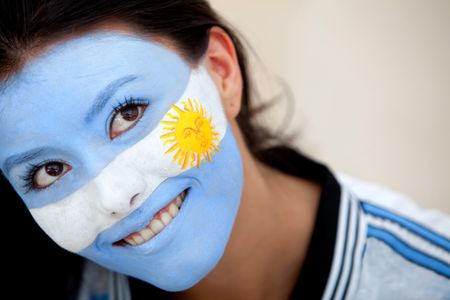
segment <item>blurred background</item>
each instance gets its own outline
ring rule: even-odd
[[[450,1],[445,0],[262,0],[210,0],[211,4],[247,38],[272,77],[281,76],[290,87],[295,98],[293,121],[288,128],[300,130],[295,142],[306,153],[326,163],[335,170],[370,181],[376,182],[407,195],[423,207],[437,207],[450,214]],[[271,122],[283,129],[287,105],[279,105],[269,118]],[[253,73],[259,74],[260,70],[254,69]]]

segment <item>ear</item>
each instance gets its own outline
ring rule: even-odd
[[[207,51],[205,54],[205,60],[206,66],[219,91],[222,101],[225,113],[229,120],[235,119],[240,110],[243,85],[242,77],[236,52],[234,44],[228,34],[220,27],[215,26],[210,29],[209,36],[209,43]]]

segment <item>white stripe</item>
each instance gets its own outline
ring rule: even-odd
[[[359,218],[359,224],[357,229],[357,233],[355,253],[353,258],[353,263],[352,274],[350,275],[348,289],[346,296],[346,299],[353,299],[355,294],[358,287],[361,272],[362,262],[362,254],[365,245],[367,233],[367,223],[364,217],[364,213],[359,208],[358,213],[357,218]],[[354,196],[353,200],[356,204],[359,207],[359,202]]]
[[[141,195],[132,209],[138,208],[164,180],[170,177],[175,176],[185,171],[172,159],[173,155],[165,155],[165,148],[160,137],[164,132],[162,128],[166,125],[159,123],[155,129],[140,141],[120,154],[102,170],[100,174],[87,184],[69,196],[65,198],[41,208],[31,209],[31,213],[37,222],[54,241],[67,250],[74,252],[78,252],[90,245],[100,232],[110,227],[131,213],[130,200],[137,192]],[[212,121],[215,129],[219,134],[219,141],[223,138],[226,132],[227,124],[218,92],[213,81],[204,67],[201,67],[197,70],[192,71],[187,87],[177,104],[182,107],[181,102],[188,98],[195,99],[206,109],[208,115],[212,115]],[[117,215],[112,215],[110,211],[115,211]]]
[[[352,256],[353,247],[355,244],[356,233],[357,207],[355,202],[353,199],[351,194],[348,194],[348,200],[350,204],[350,215],[348,227],[347,241],[345,253],[345,257],[343,258],[344,262],[342,267],[342,271],[341,275],[339,279],[338,285],[335,296],[335,299],[342,299],[344,290],[347,282],[351,274],[349,274],[352,261],[353,257]]]
[[[338,226],[336,238],[336,243],[334,252],[333,257],[333,261],[330,273],[328,282],[324,293],[322,299],[330,299],[333,292],[334,288],[337,283],[337,278],[339,274],[340,267],[342,263],[342,257],[343,253],[345,236],[346,234],[348,205],[350,204],[348,199],[349,195],[347,190],[342,187],[341,192],[340,206],[339,215]]]
[[[370,215],[366,215],[368,223],[377,227],[382,228],[389,232],[390,232],[406,243],[420,251],[424,253],[444,261],[450,265],[450,253],[443,249],[431,243],[427,240],[415,234],[396,223],[389,220],[384,219],[380,218]]]

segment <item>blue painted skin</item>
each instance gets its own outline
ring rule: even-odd
[[[44,207],[73,193],[90,181],[119,154],[135,144],[152,130],[185,89],[190,73],[189,66],[175,53],[155,43],[135,36],[117,33],[96,33],[62,43],[34,60],[2,88],[0,95],[0,167],[29,208]],[[242,165],[237,145],[229,127],[220,145],[221,150],[211,162],[202,165],[200,169],[194,168],[162,182],[143,204],[118,223],[100,233],[92,244],[79,254],[111,269],[139,278],[165,290],[178,291],[191,287],[212,270],[223,254],[238,210],[242,187]],[[150,241],[139,246],[128,246],[120,247],[111,245],[131,232],[141,230],[150,220],[152,216],[185,188],[189,188],[189,192],[177,217],[161,232]],[[114,140],[109,139],[108,127],[115,106],[131,97],[150,105],[137,125]],[[40,164],[48,160],[66,161],[73,169],[45,190],[28,190],[23,179],[31,164]],[[148,157],[157,165],[158,159]]]

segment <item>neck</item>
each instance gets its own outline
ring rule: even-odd
[[[180,294],[180,298],[188,299],[287,299],[295,286],[307,249],[313,228],[320,190],[319,186],[307,181],[284,174],[263,165],[251,155],[245,146],[239,131],[234,127],[234,133],[239,144],[244,165],[244,185],[240,208],[234,226],[228,245],[222,258],[213,270],[194,287]]]

